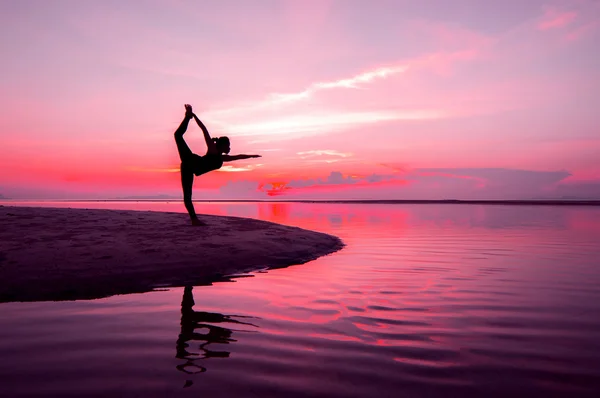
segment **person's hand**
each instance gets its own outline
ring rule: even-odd
[[[193,114],[192,106],[189,104],[185,104],[184,106],[186,111],[185,116],[187,117],[191,117],[195,114]]]

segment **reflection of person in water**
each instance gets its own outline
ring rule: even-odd
[[[200,373],[206,371],[206,368],[194,362],[200,359],[217,358],[225,358],[229,357],[230,351],[219,351],[211,350],[209,344],[226,344],[237,341],[231,337],[234,330],[219,326],[215,326],[208,323],[231,323],[244,325],[257,326],[250,323],[242,322],[233,318],[229,315],[223,315],[218,313],[204,312],[193,310],[194,303],[192,286],[185,287],[181,307],[181,331],[176,343],[176,358],[186,360],[186,362],[176,366],[177,369],[188,374]],[[198,346],[203,354],[193,353],[188,350],[190,341],[204,341]],[[199,332],[200,329],[205,329],[206,333]]]

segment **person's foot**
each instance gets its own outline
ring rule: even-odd
[[[207,224],[203,222],[198,219],[192,219],[191,221],[193,226],[206,226]]]
[[[190,104],[185,104],[184,106],[186,111],[185,113],[185,117],[187,118],[191,118],[193,116],[193,112],[192,107]]]

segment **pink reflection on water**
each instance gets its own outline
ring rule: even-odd
[[[600,273],[596,265],[600,254],[597,239],[600,234],[600,209],[517,206],[389,205],[285,203],[196,203],[198,213],[250,217],[325,232],[342,237],[347,246],[339,252],[308,263],[237,279],[233,282],[193,288],[194,308],[181,306],[183,289],[128,297],[136,305],[122,307],[105,304],[85,311],[88,316],[112,316],[121,320],[133,308],[140,319],[156,310],[161,318],[152,317],[152,327],[142,330],[155,338],[153,330],[170,322],[169,359],[177,353],[182,369],[197,363],[206,379],[238,368],[238,375],[254,373],[259,365],[274,373],[279,369],[287,375],[303,374],[328,359],[335,374],[344,374],[343,363],[361,368],[364,374],[390,372],[395,380],[418,380],[423,384],[466,385],[491,382],[509,385],[518,381],[529,386],[539,383],[535,375],[543,373],[564,381],[564,374],[589,375],[598,361],[589,355],[597,352],[598,319],[585,315],[598,312]],[[182,212],[182,226],[188,221],[181,203],[132,202],[48,204],[65,207],[89,207]],[[187,321],[161,319],[169,309],[173,318],[201,320],[201,330],[191,330]],[[124,328],[129,337],[140,338],[139,326]],[[126,297],[108,298],[104,303],[128,301]],[[159,337],[164,338],[166,327],[161,328]],[[231,320],[247,322],[255,326],[236,323]],[[194,353],[202,359],[189,360]]]

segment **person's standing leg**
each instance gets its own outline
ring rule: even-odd
[[[193,225],[207,225],[201,221],[197,217],[192,200],[192,190],[194,178],[194,175],[190,167],[183,162],[181,165],[181,179],[183,191],[184,204],[187,210]]]

